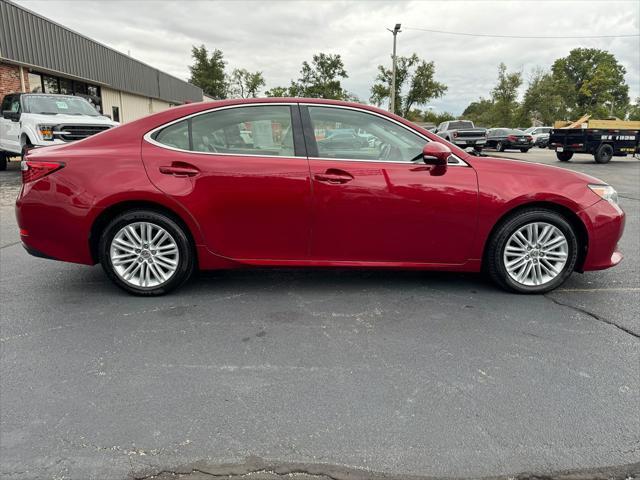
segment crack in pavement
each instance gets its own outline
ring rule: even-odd
[[[613,321],[592,312],[584,308],[569,304],[561,301],[553,297],[549,296],[549,294],[542,295],[547,299],[556,304],[564,307],[569,308],[577,312],[582,313],[600,322],[605,323],[614,327],[636,338],[636,339],[640,339],[640,334],[636,333],[628,328],[618,324]]]
[[[461,477],[402,475],[387,474],[344,466],[324,464],[286,463],[269,462],[255,456],[250,456],[241,464],[230,464],[208,465],[204,462],[198,462],[173,469],[164,469],[151,474],[142,475],[130,473],[129,480],[168,480],[178,477],[187,480],[207,480],[216,478],[237,479],[245,478],[260,479],[297,478],[313,480],[325,479],[332,480],[427,480],[445,479],[450,480]],[[640,478],[640,462],[631,464],[598,468],[560,471],[555,473],[523,473],[512,475],[505,475],[486,477],[469,477],[484,480],[624,480]]]

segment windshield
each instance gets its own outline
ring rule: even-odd
[[[25,112],[39,114],[58,115],[56,114],[76,115],[101,116],[84,98],[72,96],[67,96],[53,95],[49,96],[45,95],[25,95],[24,102]]]

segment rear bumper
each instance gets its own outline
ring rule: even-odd
[[[618,249],[618,242],[622,236],[625,224],[625,214],[621,209],[605,200],[601,200],[592,206],[582,211],[578,215],[587,228],[589,238],[585,260],[582,267],[584,271],[607,269],[616,265],[623,259],[623,255]]]
[[[475,146],[484,146],[486,143],[486,139],[471,139],[458,138],[454,139],[452,143],[453,143],[457,146],[464,148],[464,147]]]

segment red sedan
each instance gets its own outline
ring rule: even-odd
[[[623,257],[616,249],[624,227],[624,214],[618,206],[616,190],[595,178],[563,169],[531,163],[470,155],[435,135],[399,117],[369,106],[328,100],[279,98],[223,101],[179,106],[71,144],[31,150],[22,165],[23,187],[15,206],[22,242],[32,255],[90,265],[101,263],[108,276],[126,291],[141,295],[163,294],[183,284],[195,269],[219,269],[246,266],[384,267],[477,272],[484,268],[501,287],[518,292],[544,293],[562,284],[572,272],[614,267]],[[338,134],[352,141],[331,141]]]

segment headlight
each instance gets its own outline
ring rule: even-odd
[[[38,130],[44,141],[45,140],[53,140],[53,126],[43,125],[38,125]]]
[[[587,186],[596,194],[603,199],[608,201],[613,204],[618,205],[618,195],[616,191],[612,186],[606,185],[591,184]]]

